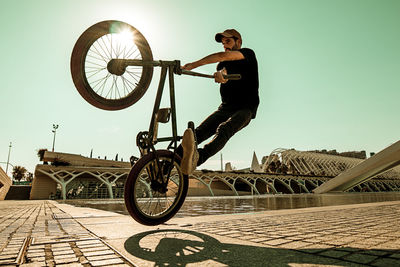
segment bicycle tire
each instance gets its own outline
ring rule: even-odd
[[[134,27],[124,22],[113,20],[109,20],[100,22],[91,26],[80,36],[75,45],[72,52],[70,66],[72,78],[75,86],[81,96],[89,103],[98,108],[106,110],[118,110],[123,109],[132,105],[142,98],[149,87],[153,73],[153,66],[133,67],[129,67],[130,71],[126,70],[123,75],[116,75],[109,72],[107,68],[107,64],[112,58],[131,59],[138,59],[146,61],[152,61],[153,57],[149,44],[143,35]],[[128,33],[128,39],[121,38],[122,33]]]
[[[132,168],[125,183],[124,194],[125,205],[130,215],[138,222],[142,224],[151,226],[160,224],[165,222],[174,216],[180,209],[186,197],[188,189],[188,176],[183,174],[180,169],[180,157],[176,154],[168,186],[168,191],[164,195],[154,190],[149,182],[151,178],[150,176],[157,172],[151,169],[158,168],[156,162],[156,153],[161,163],[172,162],[173,156],[173,152],[166,150],[159,150],[146,154],[138,160]],[[156,211],[159,206],[160,212]],[[164,173],[163,178],[166,178]]]

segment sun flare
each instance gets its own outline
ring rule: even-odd
[[[123,28],[116,36],[116,37],[121,44],[129,45],[133,43],[134,41],[134,34],[130,29],[126,28]]]

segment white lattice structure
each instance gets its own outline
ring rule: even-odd
[[[283,149],[275,149],[261,168],[263,173],[250,172],[234,172],[196,171],[189,178],[189,195],[213,196],[218,195],[245,195],[311,193],[314,189],[346,169],[356,165],[363,160],[314,153]],[[73,198],[122,198],[125,180],[131,168],[125,168],[126,163],[108,162],[85,158],[83,162],[87,166],[60,166],[40,164],[36,168],[31,193],[31,199],[47,199],[52,197],[64,199]],[[355,186],[347,191],[366,191],[370,192],[391,191],[400,191],[400,173],[397,168],[376,178]],[[266,173],[270,166],[271,162],[280,160],[288,168],[284,172]],[[52,153],[51,155],[60,162],[67,162],[72,158],[75,164],[80,164],[79,157],[74,155]],[[108,166],[98,167],[92,166],[100,163]]]
[[[399,181],[399,174],[398,169],[393,169],[400,166],[400,141],[397,141],[379,152],[370,158],[363,161],[355,167],[345,171],[313,191],[316,193],[324,193],[334,191],[345,191],[358,185],[366,182],[373,178],[384,179],[389,176],[392,176]]]
[[[235,196],[242,195],[283,194],[306,193],[310,193],[316,188],[332,178],[319,176],[310,176],[275,174],[240,172],[228,172],[196,171],[190,176],[191,180],[197,180],[203,187],[202,195],[207,195],[211,196],[220,195],[231,195]],[[377,192],[400,191],[400,179],[396,180],[388,179],[372,179],[356,186],[348,190],[350,192]]]
[[[315,188],[330,179],[326,177],[304,177],[289,175],[266,174],[246,172],[225,172],[203,171],[196,171],[190,176],[191,180],[197,180],[202,185],[204,189],[201,193],[205,195],[213,196],[218,195],[234,195],[232,196],[247,195],[278,194],[287,193],[291,194],[296,193],[309,193]]]
[[[270,172],[292,174],[335,177],[344,171],[354,167],[365,160],[360,159],[334,155],[331,155],[313,152],[305,152],[292,149],[286,149],[281,148],[273,150],[270,155],[262,167],[263,172]],[[396,167],[382,174],[378,175],[373,178],[390,179],[400,179],[400,167]]]
[[[61,198],[64,199],[77,197],[84,198],[108,198],[123,197],[123,186],[130,168],[115,168],[93,167],[59,166],[58,167],[50,165],[37,165],[35,172],[35,179],[33,180],[30,199],[36,199],[51,198],[51,196],[56,196],[57,191],[61,192]],[[58,186],[60,190],[57,189]]]

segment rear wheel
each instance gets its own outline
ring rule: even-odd
[[[157,225],[163,223],[171,218],[178,212],[182,205],[186,196],[188,188],[188,177],[182,174],[180,167],[180,158],[176,154],[173,162],[173,152],[166,150],[157,150],[158,162],[154,152],[147,154],[138,160],[131,170],[126,181],[125,186],[124,195],[126,208],[132,217],[141,224],[148,225]],[[168,181],[167,178],[168,174],[170,174]]]
[[[111,20],[100,22],[90,27],[80,36],[75,45],[71,57],[71,72],[74,83],[78,91],[85,100],[96,107],[107,110],[119,110],[131,106],[143,96],[150,84],[153,72],[153,66],[128,66],[123,71],[111,73],[109,68],[111,59],[132,59],[148,61],[152,61],[153,57],[150,47],[143,35],[134,27],[124,22]]]

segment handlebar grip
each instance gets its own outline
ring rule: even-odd
[[[233,80],[239,80],[241,79],[241,75],[239,74],[230,74],[226,75],[223,75],[224,79]]]

